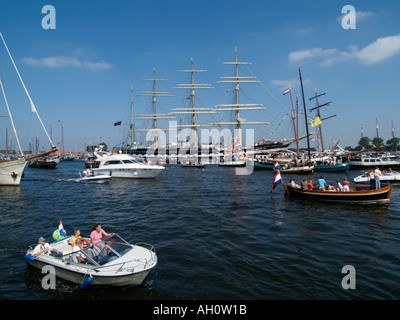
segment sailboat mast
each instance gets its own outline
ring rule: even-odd
[[[11,113],[8,103],[5,93],[4,89],[1,78],[0,80],[0,84],[3,95],[7,109],[10,119],[13,129],[18,145],[20,152],[21,156],[23,156],[22,148],[21,148],[19,140],[15,127]],[[8,145],[8,142],[7,143]]]
[[[131,117],[130,130],[131,144],[131,148],[133,148],[134,140],[134,132],[133,115],[133,89],[131,86]]]
[[[240,118],[240,111],[245,110],[257,110],[264,109],[261,104],[239,104],[239,95],[240,83],[258,83],[259,81],[254,77],[245,77],[239,76],[239,65],[248,65],[252,63],[248,62],[239,62],[237,48],[235,48],[235,62],[224,62],[224,64],[235,65],[235,76],[229,77],[221,77],[222,80],[218,81],[218,83],[233,83],[235,86],[234,90],[235,92],[235,103],[232,104],[216,105],[216,110],[221,111],[235,111],[236,117],[235,122],[224,122],[216,123],[216,125],[235,125],[237,129],[238,133],[238,143],[242,144],[242,125],[270,124],[267,122],[248,122]]]
[[[308,122],[306,107],[306,105],[305,101],[303,85],[301,71],[299,65],[299,75],[301,87],[302,93],[303,103],[305,118],[306,131],[307,139],[307,145],[309,161],[311,161],[311,156],[309,139]]]
[[[235,91],[236,103],[239,107],[239,83],[239,72],[238,59],[238,55],[237,48],[235,48],[235,53],[236,73],[236,78]],[[236,118],[238,133],[238,139],[239,143],[242,143],[242,134],[241,130],[240,113],[240,108],[238,107],[236,111]]]
[[[156,81],[166,81],[166,79],[156,79],[155,74],[155,67],[153,70],[153,79],[142,79],[148,81],[152,81],[152,85],[153,91],[147,92],[140,92],[137,96],[152,96],[153,111],[153,115],[137,115],[134,119],[142,120],[149,119],[153,120],[153,124],[152,129],[147,129],[133,130],[136,131],[151,131],[155,132],[155,147],[158,148],[158,131],[159,131],[157,123],[157,119],[169,119],[176,118],[169,115],[171,114],[157,114],[156,104],[158,96],[169,97],[174,96],[169,92],[162,92],[156,91]],[[161,129],[164,130],[169,130],[167,129]]]
[[[173,89],[183,89],[187,90],[190,89],[191,108],[174,108],[172,114],[191,114],[191,125],[181,125],[181,131],[183,127],[190,127],[193,129],[194,137],[194,146],[197,148],[199,144],[198,141],[198,136],[197,127],[207,127],[212,125],[198,125],[197,123],[196,114],[212,114],[217,112],[211,108],[197,108],[195,105],[195,89],[211,89],[215,88],[208,84],[203,84],[195,83],[194,76],[195,72],[205,72],[208,70],[198,70],[194,69],[194,60],[191,56],[191,68],[187,70],[180,70],[180,72],[186,72],[191,74],[190,79],[190,83],[186,84],[179,84]]]

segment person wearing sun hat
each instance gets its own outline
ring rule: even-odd
[[[62,255],[62,252],[61,252],[56,249],[51,247],[46,241],[44,237],[39,237],[38,241],[38,245],[35,248],[33,252],[33,256],[36,257],[42,254],[47,253],[55,253],[57,257],[58,256]]]

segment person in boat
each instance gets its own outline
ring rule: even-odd
[[[375,179],[374,170],[372,169],[368,172],[368,176],[370,181],[371,190],[375,189]]]
[[[318,189],[321,190],[325,190],[325,188],[327,185],[327,184],[323,177],[321,175],[320,177],[317,182],[318,182]]]
[[[103,251],[105,249],[104,244],[101,240],[103,236],[103,235],[107,237],[114,235],[116,233],[108,233],[101,228],[101,224],[99,223],[95,223],[93,227],[92,226],[90,235],[91,241],[92,245],[93,244],[98,255],[105,255]]]
[[[336,180],[338,187],[337,191],[343,191],[343,186],[339,180]]]
[[[71,237],[69,244],[73,247],[75,246],[76,241],[78,238],[82,239],[81,235],[80,234],[80,229],[75,229],[74,231],[75,235]]]
[[[312,180],[310,180],[307,185],[307,190],[313,190],[314,188],[314,186]]]
[[[37,257],[42,254],[46,253],[50,253],[50,255],[57,256],[55,257],[62,256],[62,252],[61,252],[56,249],[51,247],[46,241],[44,237],[40,237],[38,240],[38,245],[34,248],[33,255],[35,257]]]
[[[293,179],[291,179],[289,183],[289,185],[295,188],[299,188],[300,190],[300,186],[295,183]]]
[[[336,189],[331,182],[328,187],[328,191],[336,191]]]
[[[350,185],[348,180],[346,179],[348,178],[344,178],[342,185],[343,183],[343,191],[348,192],[350,191]]]
[[[83,247],[83,240],[82,238],[78,238],[75,243],[72,249],[72,258],[73,262],[78,263],[84,263],[88,260],[85,257],[85,256],[81,251]]]
[[[375,182],[375,189],[380,189],[381,187],[380,181],[380,177],[382,174],[378,167],[377,166],[374,172]]]
[[[307,180],[305,179],[303,179],[301,185],[302,190],[307,190],[308,189],[307,184]]]

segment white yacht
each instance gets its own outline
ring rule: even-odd
[[[374,167],[385,168],[400,168],[400,158],[398,154],[373,154],[369,155],[363,155],[350,160],[350,167],[353,169],[376,168]]]
[[[113,178],[154,178],[160,174],[165,168],[164,166],[148,163],[136,161],[131,155],[127,154],[117,153],[99,152],[95,152],[96,160],[95,159],[96,164],[92,167],[92,171],[96,173],[109,174]]]

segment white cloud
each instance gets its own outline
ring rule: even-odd
[[[400,53],[400,34],[398,35],[390,36],[379,38],[377,40],[361,49],[354,45],[350,45],[348,51],[340,51],[337,49],[329,49],[315,48],[296,51],[289,53],[288,58],[289,62],[298,63],[312,59],[317,59],[322,65],[329,66],[339,61],[352,59],[356,59],[367,65],[371,65],[389,58],[399,53]]]
[[[356,54],[356,57],[363,62],[368,65],[370,65],[391,57],[399,53],[400,53],[400,35],[396,35],[394,36],[390,36],[382,38],[379,38],[374,42],[358,51]]]
[[[299,85],[299,79],[280,80],[276,79],[271,81],[272,84],[278,86],[282,91],[290,87],[290,88],[294,88]],[[303,81],[303,85],[305,86],[311,83],[311,80],[307,79],[304,79]]]
[[[321,48],[311,48],[313,49],[309,49],[296,51],[289,53],[289,61],[294,62],[299,62],[306,59],[318,57],[325,57],[330,56],[338,51],[335,49],[325,49],[325,50]]]
[[[28,65],[37,67],[60,68],[66,68],[70,67],[77,68],[86,68],[92,71],[103,70],[111,68],[111,65],[103,61],[99,62],[95,62],[81,61],[76,57],[58,56],[51,57],[47,57],[38,59],[31,57],[23,57],[22,62]]]

